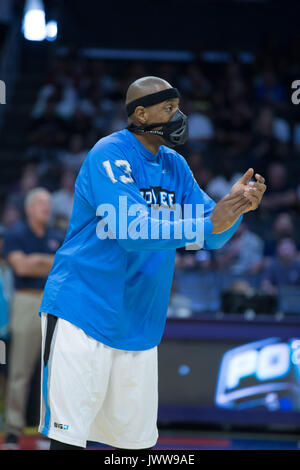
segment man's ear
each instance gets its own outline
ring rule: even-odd
[[[146,108],[142,106],[137,106],[135,109],[134,113],[134,117],[137,124],[142,125],[146,124],[148,119]]]

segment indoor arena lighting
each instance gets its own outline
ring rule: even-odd
[[[46,26],[46,39],[49,41],[55,41],[57,37],[57,22],[53,20],[52,20],[48,22]]]
[[[46,37],[47,33],[46,31],[45,14],[43,2],[40,0],[27,0],[25,4],[24,12],[23,27],[23,32],[25,39],[35,41],[43,41]]]

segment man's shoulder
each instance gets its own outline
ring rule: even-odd
[[[185,160],[185,159],[183,156],[174,149],[164,145],[160,145],[160,150],[166,158],[174,158],[180,160],[178,161]]]
[[[172,164],[181,168],[187,169],[188,168],[188,164],[184,156],[182,155],[172,148],[162,145],[160,147],[160,151],[165,159],[169,160]]]
[[[16,237],[16,238],[28,233],[28,226],[26,222],[24,221],[19,221],[15,223],[13,227],[9,228],[7,228],[4,232],[4,238],[7,238]]]
[[[7,257],[12,251],[16,251],[23,250],[24,246],[28,239],[29,235],[29,231],[26,222],[20,221],[15,224],[12,228],[5,230],[3,240],[4,242],[3,247],[3,251],[4,257]]]
[[[105,155],[107,151],[108,152],[118,153],[122,154],[122,152],[130,147],[130,141],[126,132],[126,128],[125,130],[118,131],[103,137],[97,141],[97,142],[92,148],[90,152],[90,157],[93,157],[94,155],[101,156],[101,154]]]

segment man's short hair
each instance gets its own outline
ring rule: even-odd
[[[24,203],[25,207],[26,207],[32,203],[36,195],[40,193],[45,193],[49,195],[50,195],[49,191],[45,188],[41,187],[37,187],[27,192]]]

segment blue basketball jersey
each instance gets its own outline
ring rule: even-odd
[[[185,159],[173,149],[161,145],[156,155],[147,150],[131,132],[125,129],[99,140],[86,157],[76,180],[73,210],[64,242],[56,253],[53,265],[48,277],[40,310],[60,317],[76,325],[93,338],[111,347],[126,350],[147,350],[159,344],[164,330],[173,276],[176,249],[195,243],[199,239],[191,237],[190,233],[197,233],[197,205],[202,205],[203,248],[209,250],[220,248],[233,234],[241,221],[242,215],[231,228],[220,234],[212,234],[212,223],[209,217],[216,203],[198,186]],[[171,216],[175,207],[189,205],[193,209],[177,219]],[[185,230],[185,221],[189,226],[189,230]]]

